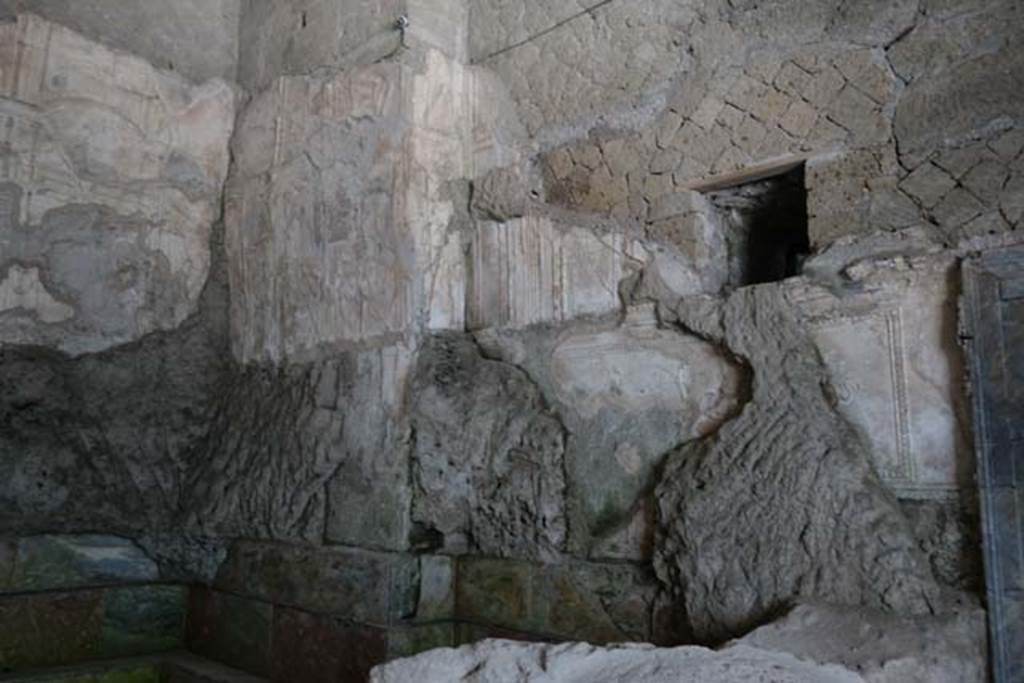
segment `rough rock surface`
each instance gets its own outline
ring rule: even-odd
[[[0,529],[21,533],[36,531],[136,532],[170,530],[183,493],[190,454],[206,437],[222,384],[230,374],[226,324],[227,292],[224,274],[216,270],[201,299],[200,313],[172,332],[154,334],[132,344],[75,359],[39,348],[16,347],[0,350]]]
[[[908,0],[862,2],[852,9],[835,0],[810,5],[791,0],[766,4],[720,0],[698,3],[681,3],[668,0],[642,0],[626,3],[594,0],[568,3],[486,0],[475,4],[471,13],[471,50],[474,60],[491,67],[506,80],[521,116],[531,132],[544,141],[570,136],[584,126],[618,124],[632,127],[651,118],[656,104],[681,104],[685,116],[699,103],[692,93],[713,91],[718,98],[749,59],[757,76],[772,78],[771,66],[759,66],[780,53],[798,50],[822,52],[848,41],[858,47],[870,45],[878,51],[914,24],[916,4]],[[856,115],[871,106],[848,92],[852,106],[844,112]],[[759,143],[757,126],[746,137],[753,145]],[[798,127],[802,118],[795,112],[790,120]]]
[[[838,664],[858,672],[868,683],[982,683],[987,680],[987,648],[985,611],[978,607],[932,617],[899,617],[868,609],[808,604],[798,606],[782,619],[757,629],[735,642],[757,648],[789,653],[805,661]]]
[[[183,506],[188,525],[207,534],[233,537],[320,540],[324,533],[327,484],[343,464],[352,460],[365,461],[367,450],[388,461],[391,435],[382,392],[381,368],[390,352],[384,350],[345,354],[317,363],[280,367],[250,366],[234,376],[221,396],[208,439],[191,462],[188,496]],[[406,479],[387,476],[380,483],[385,490],[403,486]],[[406,509],[398,500],[394,514],[399,515]]]
[[[717,652],[697,647],[687,647],[659,649],[648,645],[620,645],[603,648],[581,643],[551,645],[497,640],[487,640],[455,649],[439,649],[376,667],[371,673],[371,683],[405,683],[409,681],[500,683],[716,683],[764,682],[779,683],[858,683],[864,680],[851,671],[838,666],[803,662],[788,654],[767,651],[741,645]]]
[[[901,506],[917,538],[922,551],[928,559],[935,577],[945,585],[955,589],[981,595],[984,588],[984,574],[980,550],[982,545],[980,511],[976,491],[964,491],[953,497],[935,500],[911,500],[901,501]]]
[[[227,145],[234,123],[234,91],[219,79],[197,87],[132,55],[115,52],[70,30],[31,15],[20,15],[16,23],[0,23],[0,121],[3,127],[0,172],[0,342],[43,345],[70,353],[94,352],[137,339],[150,332],[174,328],[194,313],[209,270],[211,228],[220,215],[221,196],[229,159]]]
[[[470,337],[459,335],[441,335],[430,339],[422,350],[412,384],[411,418],[416,437],[413,452],[413,477],[416,490],[412,518],[447,551],[473,551],[500,557],[552,558],[564,549],[566,539],[564,451],[566,434],[559,420],[548,409],[539,390],[523,372],[510,365],[485,359]]]
[[[556,328],[536,327],[520,330],[482,330],[475,337],[488,354],[525,369],[560,413],[569,434],[566,461],[572,550],[594,557],[649,559],[653,540],[653,508],[649,497],[665,454],[677,445],[710,434],[735,411],[745,398],[746,378],[743,369],[724,356],[714,345],[674,329],[659,328],[651,306],[630,308],[624,321],[582,322]]]
[[[926,613],[939,603],[939,589],[902,513],[878,480],[858,436],[837,415],[826,392],[827,377],[819,355],[799,324],[785,284],[739,289],[723,302],[708,298],[683,299],[663,316],[675,316],[684,327],[719,341],[750,364],[754,375],[752,400],[741,414],[708,439],[672,452],[657,490],[661,529],[657,543],[655,566],[661,579],[679,593],[697,638],[713,640],[740,633],[799,597],[818,597],[844,604],[873,606],[908,613]]]

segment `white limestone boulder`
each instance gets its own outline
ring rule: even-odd
[[[699,647],[657,648],[649,645],[617,645],[602,647],[581,643],[549,644],[525,643],[503,640],[486,640],[454,649],[442,648],[376,667],[371,674],[371,683],[405,683],[409,681],[428,681],[435,683],[647,683],[741,683],[746,681],[764,683],[856,683],[864,681],[859,675],[836,665],[822,665],[801,661],[790,655],[741,645],[718,652]]]

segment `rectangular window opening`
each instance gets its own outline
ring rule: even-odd
[[[801,163],[783,172],[732,186],[711,188],[704,193],[713,208],[715,222],[721,231],[728,259],[728,284],[733,287],[769,283],[800,275],[804,261],[810,251],[804,164]]]

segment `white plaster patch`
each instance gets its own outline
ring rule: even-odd
[[[604,409],[636,413],[658,410],[682,414],[685,436],[695,438],[712,431],[736,406],[741,384],[740,372],[712,346],[700,340],[657,328],[651,320],[637,320],[613,331],[573,335],[559,344],[552,357],[552,372],[560,402],[575,409],[583,419],[593,419]]]
[[[940,496],[962,487],[973,487],[973,452],[970,443],[962,361],[956,342],[956,293],[950,286],[949,271],[955,264],[947,257],[929,257],[911,263],[899,258],[883,264],[864,262],[848,271],[859,280],[864,294],[838,299],[823,291],[808,295],[802,303],[808,313],[810,329],[830,373],[840,413],[859,430],[870,449],[880,476],[901,498]]]

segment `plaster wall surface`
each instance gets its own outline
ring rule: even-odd
[[[157,68],[173,71],[194,82],[202,82],[214,78],[235,82],[238,63],[238,31],[243,0],[176,0],[172,2],[110,2],[106,0],[3,0],[0,4],[0,18],[27,12],[36,14],[113,48],[130,52],[148,61]]]
[[[0,341],[44,345],[74,354],[97,351],[135,340],[150,332],[176,327],[194,312],[209,271],[211,230],[220,213],[220,200],[228,164],[227,143],[234,125],[234,92],[226,82],[215,79],[197,87],[134,56],[109,49],[63,27],[32,15],[20,15],[17,22],[0,24],[0,99],[5,153],[0,175],[3,213],[0,217]]]
[[[429,46],[460,62],[465,62],[468,28],[466,0],[384,0],[376,2],[357,0],[291,0],[284,2],[269,0],[247,0],[242,9],[240,27],[239,83],[245,88],[256,91],[263,89],[279,76],[305,75],[319,69],[341,69],[363,66],[392,57],[411,45]],[[402,29],[397,23],[404,16],[408,24]]]

